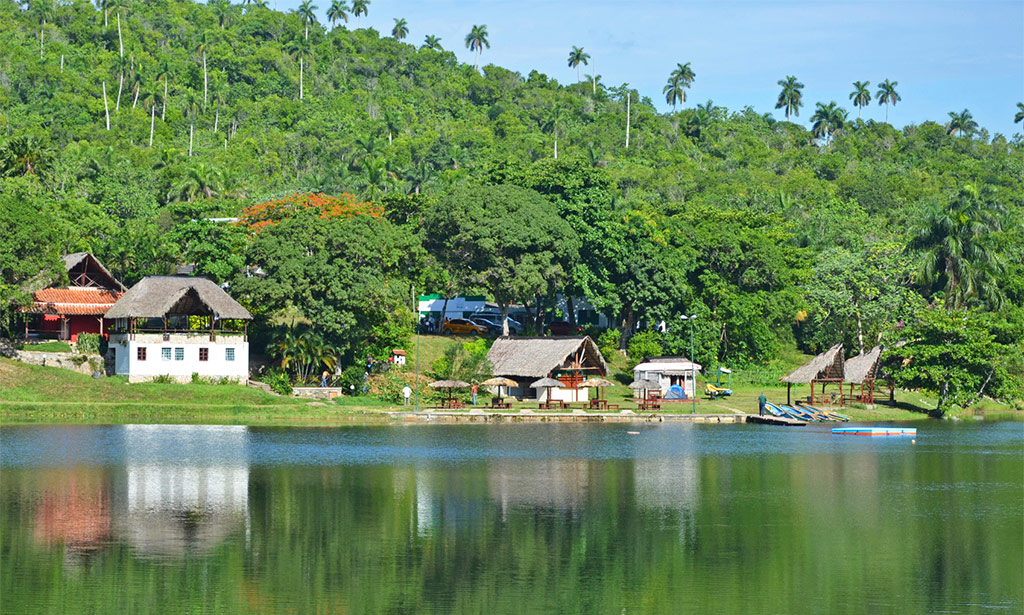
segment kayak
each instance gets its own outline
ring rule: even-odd
[[[832,428],[831,433],[839,435],[855,435],[878,436],[916,436],[917,432],[917,428],[883,427],[878,427],[863,426],[859,427],[854,427]]]

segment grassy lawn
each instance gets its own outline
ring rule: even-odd
[[[48,341],[34,344],[25,344],[20,349],[28,351],[47,352],[72,352],[72,348],[68,343],[59,341]]]

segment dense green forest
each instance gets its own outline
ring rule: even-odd
[[[398,18],[390,35],[356,27],[355,14],[337,2],[329,24],[319,24],[308,3],[292,14],[272,11],[258,3],[106,0],[101,9],[83,1],[0,2],[0,297],[3,328],[16,329],[16,306],[56,271],[60,253],[90,250],[127,284],[186,262],[221,283],[255,313],[273,352],[300,337],[296,329],[270,337],[271,327],[308,329],[307,343],[347,365],[406,342],[412,327],[413,292],[484,293],[504,306],[517,302],[548,313],[560,292],[585,298],[619,325],[602,343],[688,354],[690,330],[678,315],[694,314],[695,357],[705,365],[767,364],[787,346],[814,352],[842,341],[853,354],[881,342],[911,341],[890,353],[898,384],[935,390],[944,402],[965,405],[982,395],[1021,398],[1024,330],[1024,136],[990,135],[964,111],[903,129],[857,118],[832,101],[803,101],[797,77],[780,74],[779,107],[788,119],[686,101],[686,89],[706,68],[680,62],[662,93],[674,110],[664,114],[635,90],[589,78],[564,85],[535,71],[526,76],[493,65],[469,66],[442,47],[463,45],[486,62],[487,26],[478,25],[461,41],[404,42],[407,27]],[[877,94],[854,82],[850,107],[898,102],[897,81],[884,80]],[[586,52],[565,41],[571,67],[586,63]],[[810,129],[796,122],[800,107],[814,103]],[[243,217],[238,224],[209,221],[219,217]]]

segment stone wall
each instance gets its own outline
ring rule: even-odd
[[[16,358],[20,361],[28,364],[62,368],[88,375],[104,375],[104,359],[98,355],[86,355],[63,352],[50,352],[19,350]]]
[[[333,399],[342,395],[343,389],[339,387],[294,387],[292,394],[295,397],[318,399]]]

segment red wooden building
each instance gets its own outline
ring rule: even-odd
[[[124,293],[126,289],[93,255],[86,253],[75,253],[63,257],[67,275],[66,285],[43,288],[33,293],[33,303],[21,310],[25,316],[25,337],[54,338],[76,342],[79,333],[93,333],[106,334],[104,315]]]

